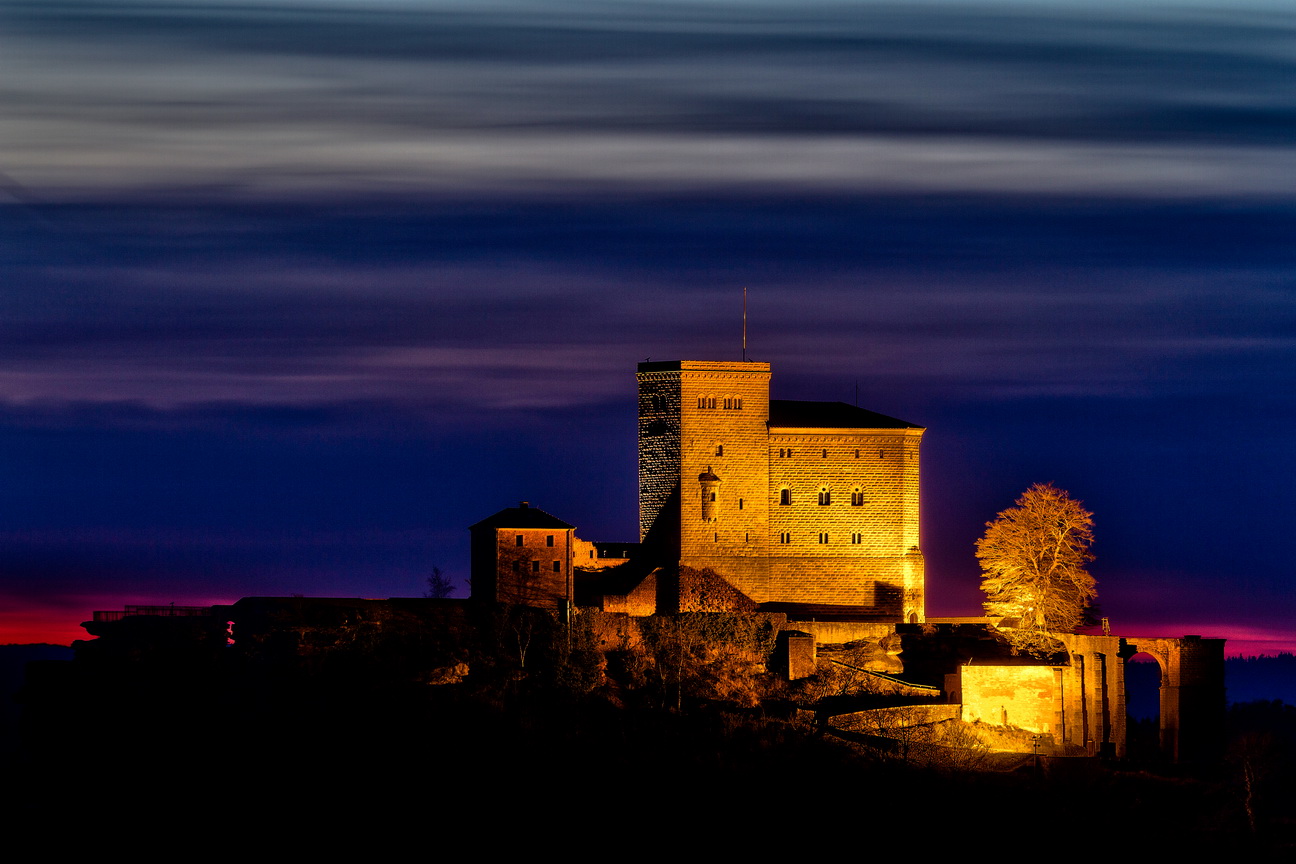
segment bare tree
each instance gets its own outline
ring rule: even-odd
[[[1084,567],[1093,557],[1089,550],[1093,540],[1093,514],[1052,484],[1034,484],[1016,501],[1016,505],[999,513],[975,547],[984,575],[981,586],[987,597],[983,605],[988,615],[1017,620],[1017,626],[1005,632],[1014,650],[1042,654],[1055,650],[1058,643],[1049,632],[1071,632],[1083,623],[1086,609],[1097,596],[1096,582]]]

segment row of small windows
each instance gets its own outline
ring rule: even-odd
[[[820,532],[817,536],[817,542],[821,545],[829,545],[831,541],[829,533],[825,532]],[[788,544],[792,543],[792,536],[791,532],[781,532],[779,535],[779,544]],[[863,535],[860,533],[852,533],[850,542],[854,545],[859,545],[863,543]]]
[[[515,535],[515,544],[517,547],[521,547],[525,545],[525,540],[524,535]],[[546,540],[546,547],[555,547],[555,535],[547,535]]]
[[[824,486],[818,492],[818,505],[823,506],[829,506],[832,502],[832,492]],[[864,492],[857,487],[850,494],[850,506],[864,506]],[[791,505],[792,501],[791,490],[783,487],[779,492],[779,504],[785,506]]]
[[[779,448],[778,455],[779,458],[792,458],[794,455],[794,450],[791,448]],[[826,460],[829,456],[829,451],[826,449],[821,449],[821,458]],[[861,449],[854,449],[853,453],[855,459],[861,458]],[[886,454],[886,450],[878,450],[878,459],[884,459]]]
[[[746,543],[750,542],[750,532],[745,532],[743,542]],[[719,532],[713,532],[713,542],[719,542]]]
[[[743,397],[727,396],[718,399],[714,396],[699,396],[697,400],[697,407],[700,409],[715,409],[719,407],[726,410],[742,410],[743,406]]]
[[[542,562],[534,560],[530,562],[532,572],[540,572]],[[555,559],[552,563],[552,568],[553,572],[562,572],[562,562]],[[513,571],[520,572],[523,568],[523,562],[516,560],[512,562]]]

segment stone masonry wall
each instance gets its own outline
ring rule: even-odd
[[[924,564],[919,546],[919,447],[922,429],[797,429],[769,427],[769,365],[762,363],[679,362],[641,364],[638,376],[641,539],[652,538],[664,564],[672,558],[682,566],[716,572],[752,601],[873,607],[889,619],[923,621]],[[789,503],[780,503],[786,488]]]
[[[806,430],[772,429],[769,437],[771,592],[791,602],[878,606],[899,618],[915,611],[918,621],[923,620],[923,567],[919,545],[919,446],[922,430]],[[813,572],[819,573],[818,579],[806,579]]]
[[[962,719],[966,722],[980,721],[998,725],[1013,726],[1040,734],[1058,733],[1059,742],[1061,737],[1060,671],[1050,666],[1014,666],[966,665],[960,667],[959,691],[962,701]]]

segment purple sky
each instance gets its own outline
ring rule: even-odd
[[[523,498],[578,526],[587,540],[635,539],[634,369],[641,358],[729,359],[739,354],[741,287],[750,288],[750,356],[773,363],[775,397],[851,400],[922,425],[930,614],[975,614],[979,601],[973,544],[985,523],[1033,482],[1055,482],[1095,511],[1100,599],[1118,633],[1228,635],[1244,654],[1296,648],[1296,605],[1283,538],[1293,521],[1293,336],[1296,331],[1296,15],[1274,3],[1249,9],[1167,4],[530,3],[525,6],[436,3],[0,2],[0,467],[0,642],[76,638],[88,611],[131,603],[208,603],[252,595],[415,596],[432,567],[467,578],[467,525]]]

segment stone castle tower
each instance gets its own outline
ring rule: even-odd
[[[662,567],[680,572],[709,570],[751,602],[775,610],[827,613],[831,608],[885,620],[924,621],[924,567],[919,538],[919,449],[922,427],[843,403],[770,400],[770,364],[751,362],[666,361],[638,365],[640,536],[646,554]],[[661,606],[695,609],[688,593],[680,589]]]

